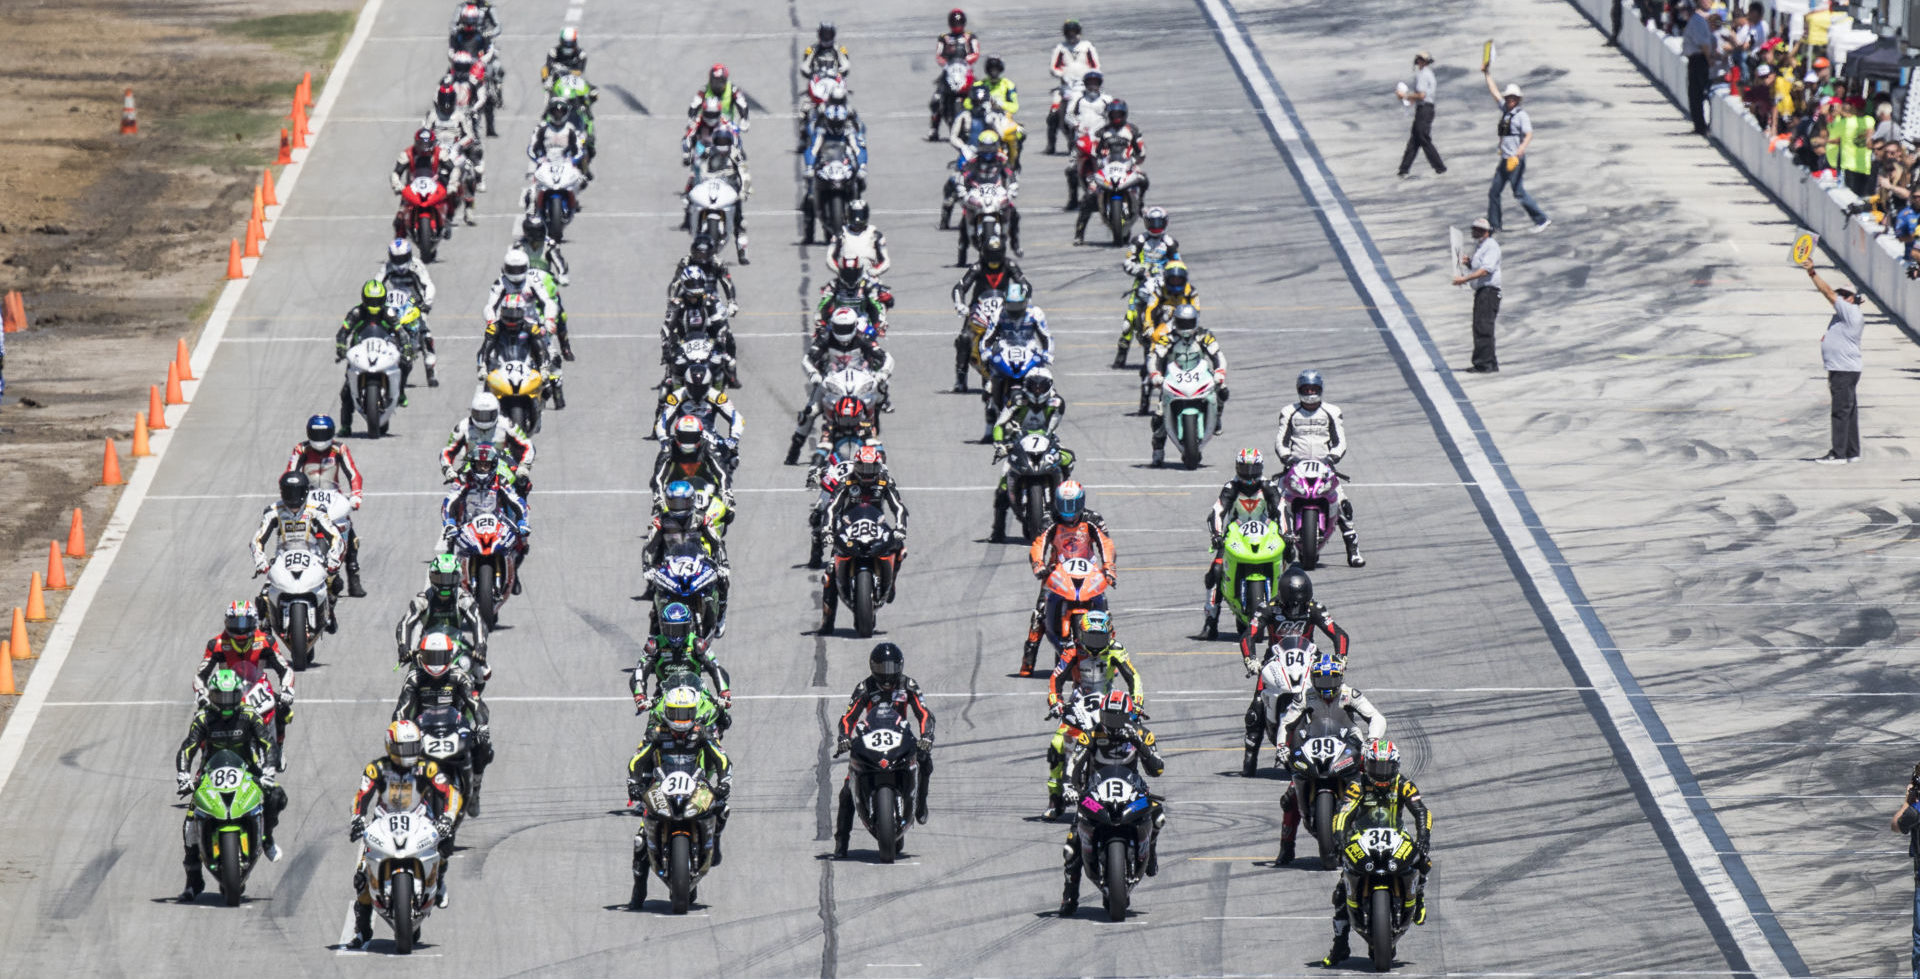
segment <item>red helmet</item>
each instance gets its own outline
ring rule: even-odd
[[[430,128],[421,127],[414,135],[414,148],[416,152],[423,153],[430,152],[435,148],[436,140],[435,134]]]
[[[711,66],[709,73],[709,89],[717,92],[726,86],[730,77],[730,72],[724,64],[716,63]]]
[[[834,410],[836,416],[849,419],[857,418],[864,412],[864,406],[858,397],[850,396],[844,396],[836,404]]]
[[[964,30],[967,24],[967,17],[964,10],[958,8],[954,8],[949,12],[947,20],[950,28],[956,31]]]
[[[885,471],[883,450],[875,444],[863,444],[855,451],[852,461],[852,474],[855,479],[863,483],[874,483]]]
[[[477,5],[469,3],[462,7],[459,14],[459,26],[464,29],[477,29],[481,27],[483,22],[483,14]]]

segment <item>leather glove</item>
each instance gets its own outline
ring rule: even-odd
[[[453,835],[454,825],[454,821],[452,816],[443,814],[436,820],[435,827],[441,837],[445,838],[449,838]]]
[[[1059,719],[1063,717],[1065,709],[1065,703],[1061,701],[1054,701],[1049,707],[1046,715],[1048,719]]]
[[[177,793],[181,795],[186,795],[192,792],[194,781],[190,773],[182,771],[176,773]]]
[[[1107,571],[1106,576],[1109,587],[1117,586],[1117,574],[1112,571]]]
[[[1248,678],[1254,677],[1259,671],[1255,665],[1251,657],[1243,657],[1243,665]]]
[[[749,119],[742,118],[737,124],[737,127],[741,133],[750,132],[751,124]]]
[[[864,181],[867,177],[867,168],[864,166],[860,166],[857,170],[857,178]]]
[[[361,496],[356,494],[351,498],[351,505],[352,509],[356,510],[360,509],[363,503],[363,500]]]
[[[995,445],[993,461],[997,463],[1005,459],[1008,454],[1008,449],[1005,443],[999,443]]]
[[[255,567],[254,576],[258,576],[263,575],[267,571],[268,565],[265,561],[261,562],[257,562]]]
[[[443,527],[443,532],[442,536],[444,541],[452,541],[459,531],[457,527],[452,525],[447,525]]]
[[[635,696],[636,714],[645,714],[652,708],[652,700],[645,696]]]
[[[933,737],[926,735],[922,735],[917,742],[917,748],[921,753],[930,752],[934,744]]]
[[[644,788],[638,779],[631,777],[627,778],[627,792],[630,801],[637,802],[643,798],[644,794]]]
[[[349,829],[349,838],[350,842],[357,841],[361,839],[364,835],[366,827],[365,817],[356,815],[351,821]]]
[[[850,750],[851,742],[849,738],[843,735],[837,739],[834,754],[837,757],[846,753]]]
[[[278,771],[272,768],[267,768],[262,771],[261,777],[257,780],[261,788],[271,789],[277,786]]]

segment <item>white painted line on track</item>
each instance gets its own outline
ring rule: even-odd
[[[1629,761],[1675,840],[1667,850],[1675,863],[1685,862],[1714,908],[1744,964],[1762,976],[1786,976],[1791,972],[1723,856],[1712,842],[1705,820],[1687,803],[1676,775],[1587,622],[1582,617],[1568,583],[1556,574],[1538,537],[1521,510],[1522,494],[1516,485],[1505,492],[1485,492],[1481,497],[1537,592],[1543,612],[1550,616],[1597,694]],[[1343,253],[1351,276],[1402,353],[1404,362],[1470,477],[1487,488],[1506,485],[1457,398],[1437,349],[1430,346],[1402,308],[1402,299],[1383,277],[1384,262],[1379,263],[1315,149],[1297,126],[1229,0],[1196,0],[1216,30],[1216,37],[1235,66],[1283,155],[1293,168],[1299,189],[1324,222],[1332,244]],[[1780,936],[1788,952],[1796,956],[1789,938]]]
[[[99,593],[152,486],[169,446],[203,381],[191,381],[182,386],[189,402],[166,410],[167,429],[151,435],[152,457],[133,461],[131,475],[95,547],[95,553],[80,574],[42,648],[41,656],[0,735],[0,794],[4,789],[24,750],[26,742],[71,651],[84,618]],[[316,140],[323,131],[357,58],[367,42],[385,0],[366,0],[308,121]],[[250,282],[259,259],[242,259],[248,278],[227,281],[188,360],[196,377],[205,378],[217,348]],[[282,201],[291,201],[310,150],[295,150],[295,162],[284,168],[277,184]],[[264,224],[269,242],[266,251],[272,252],[271,235],[285,206],[268,208]]]

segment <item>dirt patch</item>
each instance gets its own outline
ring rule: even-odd
[[[193,343],[224,277],[228,240],[242,234],[254,182],[275,156],[293,90],[303,72],[312,71],[316,92],[352,25],[360,0],[43,0],[0,7],[0,33],[9,39],[10,56],[0,75],[0,191],[0,288],[22,291],[32,329],[6,336],[6,391],[0,405],[0,598],[0,616],[25,603],[29,573],[45,569],[47,541],[65,538],[72,507],[82,508],[91,546],[118,494],[96,486],[106,437],[118,440],[123,468],[134,416],[145,408],[148,385],[162,383],[177,338]],[[134,89],[140,133],[119,134],[123,92]],[[46,625],[29,629],[36,652],[44,641]],[[63,595],[49,593],[49,611],[57,616]],[[16,679],[24,684],[31,661],[16,664]],[[0,720],[12,708],[11,698],[0,698]]]

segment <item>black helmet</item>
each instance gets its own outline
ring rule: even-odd
[[[710,235],[702,233],[694,236],[690,248],[690,257],[697,262],[705,262],[711,260],[714,253],[714,243]]]
[[[1005,68],[1003,59],[997,56],[988,56],[985,60],[985,70],[988,76],[997,78],[1004,73]]]
[[[1311,608],[1312,594],[1312,582],[1303,568],[1296,564],[1291,566],[1281,575],[1277,588],[1278,605],[1281,615],[1288,619],[1299,620],[1307,617]]]
[[[684,385],[688,391],[690,400],[694,400],[705,396],[711,383],[711,368],[706,362],[695,362],[688,365],[684,373]]]
[[[1044,399],[1053,393],[1053,381],[1052,372],[1044,367],[1033,369],[1022,381],[1022,385],[1029,396],[1035,399]]]
[[[565,98],[558,96],[554,96],[549,100],[545,112],[545,116],[549,121],[568,118],[571,114],[571,106]]]
[[[1235,471],[1236,482],[1247,484],[1258,484],[1264,476],[1263,456],[1258,448],[1242,449],[1236,458]]]
[[[1124,100],[1116,99],[1110,103],[1106,111],[1106,117],[1110,125],[1117,126],[1127,123],[1128,107]]]
[[[450,79],[442,81],[436,92],[435,104],[438,111],[444,115],[449,115],[457,108],[457,92]]]
[[[251,636],[258,629],[258,617],[251,602],[241,601],[229,605],[224,617],[225,634],[234,639],[243,639]]]
[[[1079,36],[1082,32],[1081,25],[1077,20],[1069,19],[1063,25],[1063,34],[1067,40],[1071,41]]]
[[[850,288],[859,284],[863,275],[863,268],[860,259],[850,256],[841,258],[836,266],[836,281],[840,286]]]
[[[431,152],[435,148],[436,138],[434,132],[430,129],[423,127],[416,131],[414,139],[414,147],[415,151],[422,154]]]
[[[856,233],[864,231],[868,224],[870,217],[870,207],[864,199],[857,199],[848,204],[847,219],[847,226]]]
[[[957,31],[965,29],[967,25],[967,17],[964,11],[959,8],[954,8],[949,12],[947,20],[950,28]]]
[[[304,472],[297,470],[284,473],[280,478],[278,484],[282,502],[288,506],[304,505],[310,486],[310,480]]]
[[[1167,264],[1162,275],[1163,283],[1169,292],[1182,293],[1190,283],[1190,269],[1183,262],[1174,261]]]
[[[981,247],[981,262],[984,267],[994,267],[1004,263],[1006,255],[1006,245],[1004,240],[998,233],[987,236]]]
[[[547,230],[544,219],[539,213],[530,213],[523,218],[522,225],[522,234],[529,242],[546,240]]]
[[[817,37],[819,42],[824,45],[830,45],[836,40],[837,30],[835,24],[830,21],[822,21],[817,27]]]
[[[891,642],[882,642],[873,647],[869,659],[871,675],[876,685],[890,690],[896,687],[904,676],[904,655],[900,647]]]

